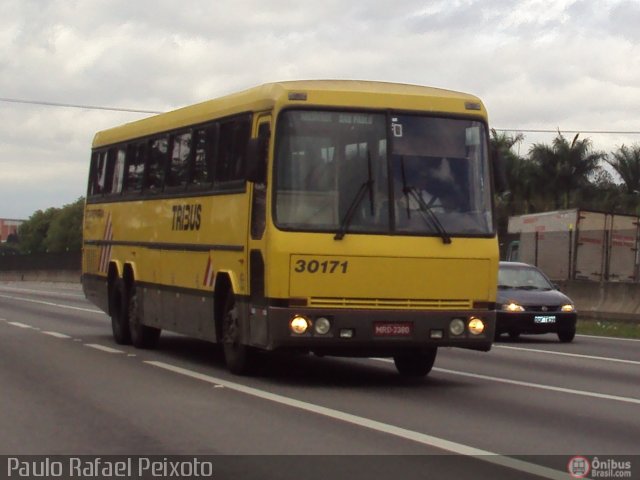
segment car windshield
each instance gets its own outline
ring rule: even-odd
[[[498,282],[498,287],[502,289],[514,289],[537,290],[551,290],[555,288],[553,286],[539,270],[533,267],[521,266],[510,266],[506,267],[500,266]]]
[[[452,236],[487,236],[492,234],[491,195],[485,125],[477,120],[386,113],[289,110],[280,115],[277,128],[275,177],[274,216],[278,227],[290,230],[335,232],[337,239],[352,233],[370,233],[439,236],[447,244]]]

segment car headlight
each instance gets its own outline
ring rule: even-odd
[[[566,305],[562,305],[561,310],[563,312],[574,312],[575,310],[575,309],[574,305],[570,304],[564,304]]]
[[[522,306],[518,304],[511,302],[512,303],[503,304],[502,306],[502,310],[514,313],[519,312],[524,312],[525,310],[526,309]]]

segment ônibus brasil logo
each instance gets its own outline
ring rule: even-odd
[[[573,478],[586,478],[589,473],[591,469],[590,463],[588,459],[584,457],[580,456],[576,456],[571,458],[568,464],[568,471]]]

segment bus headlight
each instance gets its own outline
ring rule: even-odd
[[[471,317],[468,324],[469,329],[470,333],[474,335],[478,335],[482,334],[485,328],[484,322],[479,318],[475,317]]]
[[[316,334],[321,335],[325,335],[329,332],[331,328],[331,325],[330,320],[324,317],[320,317],[315,320],[314,325],[314,330]]]
[[[462,319],[458,318],[454,318],[450,323],[449,329],[452,336],[459,336],[463,334],[465,329],[465,323]]]
[[[293,333],[299,335],[306,333],[310,326],[309,321],[304,317],[300,315],[295,315],[290,322],[290,328]]]

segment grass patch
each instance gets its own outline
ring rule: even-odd
[[[612,337],[640,339],[640,323],[608,321],[589,319],[578,319],[577,326],[577,334],[604,336]]]

